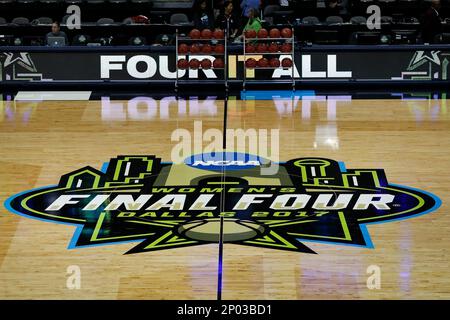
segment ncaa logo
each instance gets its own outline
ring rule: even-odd
[[[184,163],[189,166],[197,169],[213,171],[232,170],[244,170],[262,166],[270,163],[270,160],[254,155],[236,152],[212,152],[210,153],[205,153],[193,155],[185,159]]]

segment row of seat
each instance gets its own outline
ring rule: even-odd
[[[152,0],[0,0],[0,4],[14,4],[12,3],[25,4],[39,3],[48,4],[56,4],[60,3],[73,4],[80,4],[84,3],[91,4],[100,4],[109,3],[118,4],[122,3],[125,4],[129,2],[139,4],[148,4],[152,2]]]
[[[64,2],[72,4],[91,3],[102,3],[106,2],[117,3],[117,2],[124,3],[128,2],[137,3],[145,3],[154,2],[154,0],[0,0],[0,4],[19,3],[31,3],[35,2],[50,3],[55,3]],[[432,0],[353,0],[354,4],[359,4],[357,3],[366,4],[378,3],[381,4],[391,4],[400,3],[411,4],[428,3]],[[301,6],[302,4],[313,3],[317,5],[318,0],[296,0],[297,4]],[[449,0],[441,0],[443,3],[450,2]]]
[[[345,23],[345,20],[340,16],[328,16],[322,23],[319,18],[315,16],[308,16],[300,19],[300,23],[304,25],[320,25],[324,24],[329,25],[337,25]],[[11,24],[20,26],[33,25],[50,25],[54,21],[49,17],[42,17],[31,20],[25,17],[17,17],[11,20]],[[104,25],[125,24],[135,24],[131,18],[127,18],[120,22],[110,18],[99,18],[96,22],[88,23],[90,25],[95,24],[100,26]],[[171,15],[169,24],[174,25],[193,25],[186,14],[179,13]],[[367,18],[363,16],[354,16],[349,19],[348,23],[356,25],[365,25],[367,21]],[[419,24],[419,19],[415,17],[404,17],[402,21],[396,21],[402,23]],[[382,16],[380,20],[382,24],[395,23],[393,17],[389,16]],[[8,23],[5,18],[0,17],[0,25],[6,25]],[[67,19],[66,15],[62,21],[63,26]]]

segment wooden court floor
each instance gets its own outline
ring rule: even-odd
[[[434,212],[409,219],[367,226],[375,248],[371,249],[333,244],[307,243],[317,254],[309,254],[228,244],[224,244],[223,299],[450,299],[450,103],[446,100],[335,100],[331,97],[317,100],[244,101],[230,99],[227,112],[227,128],[280,129],[279,157],[281,161],[302,157],[323,157],[345,162],[348,168],[383,168],[390,182],[427,191],[439,197],[443,205]],[[10,212],[3,204],[9,197],[20,192],[57,183],[62,175],[85,166],[100,168],[104,162],[119,155],[156,155],[170,162],[171,134],[177,128],[193,129],[195,120],[201,120],[204,130],[211,128],[223,129],[224,102],[220,100],[111,101],[106,99],[100,101],[0,102],[0,244],[0,299],[215,299],[217,288],[217,266],[218,244],[212,244],[125,255],[136,243],[126,243],[84,248],[66,249],[76,227],[27,218]],[[381,269],[381,289],[367,288],[367,268],[373,264]],[[69,266],[78,266],[81,272],[81,289],[67,289],[68,270]]]

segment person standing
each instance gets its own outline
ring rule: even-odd
[[[434,41],[434,37],[442,32],[442,22],[439,14],[439,10],[441,6],[440,0],[432,0],[431,5],[428,9],[423,16],[422,21],[422,38],[424,43],[431,43]]]
[[[208,5],[206,0],[199,0],[196,5],[193,19],[195,28],[199,29],[201,30],[206,28],[211,29],[214,27],[214,16],[211,8],[208,8]]]
[[[239,27],[239,19],[236,15],[234,11],[233,1],[229,0],[225,2],[220,14],[216,17],[216,27],[227,31],[228,38],[233,39],[236,37]]]
[[[250,11],[251,9],[255,9],[259,11],[260,7],[260,1],[262,0],[242,0],[240,6],[242,10],[242,15],[245,17],[249,18]]]

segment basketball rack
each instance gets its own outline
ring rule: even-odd
[[[281,56],[282,55],[290,55],[292,62],[291,70],[290,79],[285,79],[277,81],[277,83],[283,82],[291,84],[293,92],[295,89],[295,80],[294,63],[295,53],[294,30],[292,27],[291,32],[291,37],[269,38],[271,37],[263,38],[247,38],[245,31],[243,34],[243,42],[244,46],[243,50],[244,56],[244,66],[243,85],[243,89],[245,92],[247,83],[255,82],[255,83],[260,81],[256,80],[251,80],[247,78],[247,70],[252,70],[256,73],[257,70],[274,70],[282,68],[283,69],[289,69],[289,67],[283,68],[280,61],[280,67],[271,67],[270,65],[266,67],[262,67],[248,68],[246,64],[247,59],[255,56],[256,55],[261,55],[264,57],[268,57],[272,58]],[[257,44],[262,43],[268,43],[269,45],[274,42],[277,43],[279,49],[282,44],[287,43],[291,44],[291,52],[282,52],[278,50],[277,52],[247,52],[247,45],[253,43]]]
[[[190,57],[196,56],[198,60],[202,56],[212,56],[215,58],[211,61],[212,67],[204,70],[214,70],[223,72],[223,79],[225,87],[228,91],[228,86],[227,63],[228,65],[227,35],[226,30],[223,30],[224,34],[224,39],[217,39],[213,38],[209,39],[194,39],[187,36],[181,36],[177,28],[176,33],[176,70],[175,91],[178,92],[179,85],[182,83],[193,83],[192,79],[180,79],[180,70],[184,70],[187,72],[194,69],[190,69],[189,66],[185,69],[179,69],[179,62],[181,59],[185,59],[189,62],[191,61]],[[209,53],[202,52],[201,50],[197,53],[188,52],[184,53],[180,53],[179,48],[181,44],[187,44],[190,48],[192,44],[198,44],[202,47],[205,43],[214,46],[220,43],[224,45],[224,53],[218,53],[213,51]],[[219,68],[213,67],[213,63],[216,58],[223,58],[223,67]],[[203,70],[201,63],[196,72]],[[197,79],[200,81],[207,81],[207,79]]]

